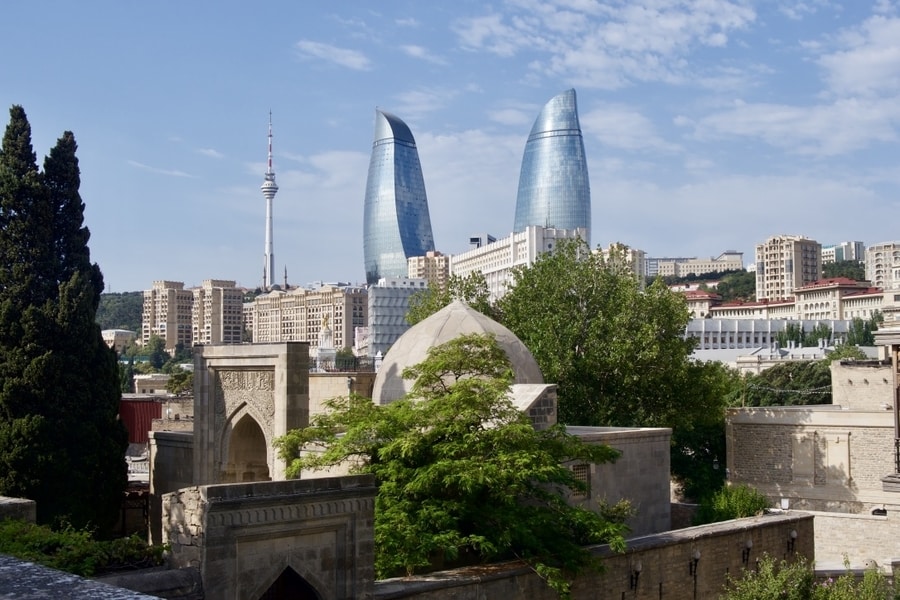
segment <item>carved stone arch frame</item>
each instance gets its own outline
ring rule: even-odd
[[[247,402],[242,402],[231,414],[226,416],[225,424],[219,433],[215,445],[216,450],[215,465],[220,477],[229,459],[229,453],[235,426],[245,417],[251,418],[262,433],[265,440],[266,452],[266,461],[270,474],[274,473],[275,463],[275,454],[273,446],[274,435],[270,428],[265,426],[265,422],[261,417],[258,410]]]
[[[288,556],[281,555],[277,560],[272,562],[266,573],[261,575],[257,575],[259,583],[256,588],[249,593],[247,597],[254,598],[261,598],[266,591],[272,586],[285,570],[289,568],[306,581],[310,587],[312,587],[319,598],[323,600],[323,595],[324,591],[329,590],[330,586],[325,581],[321,580],[313,570],[297,564],[302,561],[291,560]]]

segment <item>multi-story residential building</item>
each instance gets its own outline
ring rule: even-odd
[[[367,180],[364,209],[364,227],[363,238],[367,284],[374,284],[382,277],[405,276],[408,268],[407,259],[413,256],[424,256],[426,252],[435,250],[424,181],[415,140],[409,128],[401,119],[387,112],[376,110],[375,133]]]
[[[821,255],[821,245],[812,239],[795,235],[778,235],[770,238],[765,242],[756,246],[756,300],[779,300],[792,297],[795,289],[815,282],[822,278]]]
[[[718,256],[705,259],[691,258],[664,258],[648,259],[655,261],[654,271],[652,275],[648,271],[648,275],[664,277],[668,276],[683,277],[694,275],[698,276],[713,273],[740,270],[744,270],[743,253],[731,250],[727,250]]]
[[[542,254],[553,250],[559,239],[584,239],[586,235],[585,229],[558,229],[529,225],[523,231],[511,234],[507,237],[484,246],[451,256],[450,268],[452,274],[464,277],[476,271],[480,271],[485,276],[491,301],[495,301],[505,294],[508,286],[512,281],[512,271],[514,267],[531,265]]]
[[[390,347],[410,326],[406,319],[410,299],[413,294],[426,290],[428,285],[425,279],[414,279],[399,277],[381,278],[376,284],[368,286],[368,307],[369,317],[367,347],[368,356],[374,357],[385,354]]]
[[[688,311],[692,318],[704,319],[711,316],[711,308],[721,303],[721,296],[712,292],[705,291],[699,290],[687,290],[683,292],[686,300]]]
[[[865,250],[865,268],[866,278],[876,287],[886,290],[900,289],[900,241],[886,242],[873,245]]]
[[[189,348],[192,343],[192,312],[193,294],[190,289],[186,290],[182,282],[159,280],[153,282],[152,289],[144,291],[141,340],[143,344],[148,343],[151,336],[158,336],[164,340],[166,351],[173,354],[179,346]]]
[[[408,279],[425,279],[429,284],[441,289],[445,288],[449,277],[450,267],[450,257],[439,252],[435,251],[429,251],[423,256],[410,257],[408,260]]]
[[[590,245],[591,207],[589,179],[582,134],[578,116],[575,89],[570,89],[554,97],[543,107],[536,120],[526,143],[521,166],[513,232],[522,233],[530,226],[571,230],[582,230],[583,239]]]
[[[843,243],[822,246],[822,265],[834,262],[851,261],[863,262],[865,258],[865,246],[863,242],[859,241],[848,241]]]
[[[354,347],[355,328],[368,326],[368,301],[366,288],[348,285],[332,285],[328,284],[315,289],[295,288],[288,291],[276,290],[256,297],[253,302],[252,315],[249,320],[253,322],[252,337],[254,343],[264,343],[294,341],[309,342],[311,355],[316,353],[323,325],[327,324],[332,332],[333,346],[338,349]]]
[[[243,306],[244,290],[235,286],[234,280],[221,280],[207,279],[200,286],[191,290],[193,295],[192,314],[192,344],[238,344],[242,342],[243,326]]]
[[[623,261],[622,266],[630,270],[643,288],[645,282],[647,277],[646,253],[639,249],[632,248],[622,243],[611,243],[606,249],[602,249],[603,259],[608,262]]]

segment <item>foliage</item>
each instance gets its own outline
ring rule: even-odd
[[[134,292],[112,293],[105,293],[101,294],[96,317],[97,322],[101,329],[121,329],[133,331],[140,335],[142,326],[143,292],[135,291]]]
[[[721,296],[723,302],[731,302],[736,301],[751,302],[756,300],[756,277],[755,273],[747,271],[735,271],[725,275],[716,286],[715,292]]]
[[[702,524],[760,515],[770,508],[770,501],[766,496],[755,489],[747,485],[740,484],[721,487],[716,493],[702,501],[695,518],[695,524]]]
[[[875,346],[875,341],[874,332],[878,330],[879,326],[883,321],[883,316],[879,311],[872,318],[865,320],[859,317],[854,317],[851,322],[844,344],[851,346]]]
[[[2,520],[0,524],[0,554],[5,554],[85,577],[90,577],[110,572],[162,565],[165,546],[150,546],[136,534],[130,537],[103,541],[95,539],[88,530],[76,530],[69,526],[56,531],[48,527],[17,520]]]
[[[168,393],[175,394],[181,394],[193,392],[193,371],[179,369],[171,373],[167,383],[166,389]]]
[[[141,351],[141,355],[148,357],[150,365],[157,370],[161,370],[163,365],[172,358],[165,348],[165,341],[159,336],[155,335],[151,335]]]
[[[860,580],[849,571],[836,579],[829,579],[825,581],[816,581],[812,567],[801,555],[793,561],[777,561],[768,555],[759,560],[757,570],[745,570],[740,577],[729,577],[724,594],[720,597],[724,600],[882,600],[899,597],[892,592],[890,584],[886,577],[875,568],[867,569]]]
[[[858,261],[854,260],[845,260],[828,263],[822,265],[823,279],[844,277],[856,281],[866,281],[864,265]]]
[[[817,346],[820,340],[825,340],[829,345],[832,337],[832,329],[827,325],[823,323],[818,323],[814,328],[809,331],[804,331],[800,324],[792,323],[788,323],[783,331],[779,332],[776,336],[776,340],[782,348],[787,348],[792,341],[796,347],[810,347]]]
[[[104,281],[98,265],[90,263],[89,232],[83,224],[84,205],[79,194],[80,178],[74,135],[66,131],[45,159],[42,173],[38,169],[31,143],[31,129],[22,107],[13,106],[0,150],[0,383],[0,494],[34,499],[40,522],[68,521],[78,528],[89,524],[102,530],[111,526],[116,519],[127,477],[124,455],[128,436],[117,416],[121,394],[116,354],[105,345],[95,318]]]
[[[614,460],[619,454],[607,446],[585,444],[559,426],[536,432],[528,418],[507,398],[513,374],[507,356],[492,337],[471,334],[432,348],[424,362],[404,370],[403,377],[416,380],[407,398],[382,406],[360,397],[337,398],[328,402],[329,411],[314,418],[310,428],[292,431],[275,442],[293,477],[304,469],[318,469],[344,463],[355,465],[353,471],[374,474],[379,486],[375,512],[376,570],[380,577],[425,570],[441,564],[492,560],[516,557],[524,559],[553,586],[565,594],[568,576],[596,565],[583,544],[606,542],[623,549],[622,511],[606,511],[605,516],[566,503],[566,490],[586,490],[564,462],[602,463]]]
[[[830,360],[824,359],[811,361],[788,361],[774,366],[756,375],[748,375],[745,381],[745,393],[742,399],[742,406],[786,406],[828,404],[832,402]]]
[[[683,335],[690,316],[683,295],[670,291],[659,278],[644,291],[619,257],[604,258],[602,252],[593,252],[581,241],[561,241],[554,253],[541,255],[533,265],[516,269],[513,288],[497,303],[505,325],[531,350],[546,380],[558,384],[559,420],[570,425],[655,426],[673,427],[673,475],[686,481],[693,476],[697,461],[708,459],[708,449],[692,448],[689,444],[707,442],[689,434],[694,428],[723,423],[725,399],[735,379],[715,365],[691,359],[695,341]],[[675,452],[694,459],[681,460]]]
[[[450,275],[446,287],[443,289],[431,283],[428,288],[411,296],[407,316],[407,322],[411,325],[415,324],[448,305],[454,300],[461,300],[477,311],[496,319],[497,315],[490,301],[487,283],[483,274],[478,270],[464,277],[456,275]]]

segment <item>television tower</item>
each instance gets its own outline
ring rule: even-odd
[[[275,174],[273,170],[272,147],[272,122],[270,109],[269,116],[268,139],[268,157],[267,168],[261,189],[266,200],[266,218],[264,264],[264,273],[263,290],[268,290],[275,284],[274,277],[273,224],[273,200],[279,188],[275,181]]]

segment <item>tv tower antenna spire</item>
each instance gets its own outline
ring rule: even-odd
[[[267,168],[261,189],[266,201],[266,216],[263,289],[268,290],[275,284],[273,238],[273,200],[279,188],[275,181],[275,174],[273,168],[272,141],[272,114],[270,109],[269,114],[268,139],[268,155]]]

